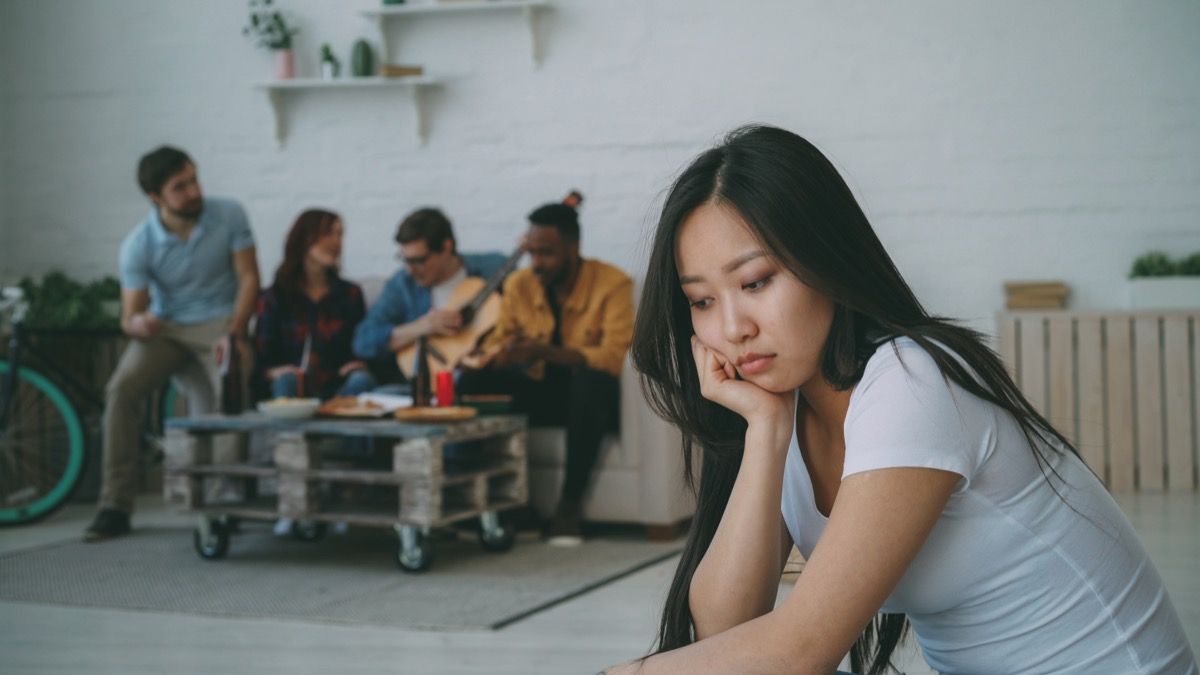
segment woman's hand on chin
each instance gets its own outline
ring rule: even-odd
[[[740,415],[752,426],[762,425],[787,432],[789,437],[794,424],[795,406],[795,392],[772,393],[748,381],[737,379],[737,372],[734,365],[717,352],[707,347],[694,334],[691,339],[694,358],[699,376],[701,393],[707,399],[719,404]]]

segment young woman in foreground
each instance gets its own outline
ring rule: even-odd
[[[881,673],[908,622],[934,670],[955,673],[1197,673],[1195,659],[1158,574],[1122,512],[1062,436],[1030,407],[977,333],[926,313],[894,266],[841,177],[817,148],[787,130],[748,126],[700,156],[679,177],[666,200],[654,242],[632,352],[653,405],[702,449],[697,513],[663,613],[657,654],[607,671],[611,673],[831,673],[853,645],[854,669]],[[773,609],[783,565],[793,542],[808,562],[788,598]]]

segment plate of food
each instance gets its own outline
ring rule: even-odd
[[[302,419],[310,417],[316,412],[321,403],[318,398],[303,398],[281,397],[257,403],[257,408],[260,412],[268,416],[281,419]]]
[[[478,412],[475,408],[460,406],[430,407],[426,406],[414,407],[397,409],[394,414],[395,418],[400,421],[417,422],[429,422],[433,423],[463,421],[471,419],[477,416]]]
[[[356,396],[343,396],[333,398],[323,403],[315,412],[320,416],[347,418],[379,418],[387,414],[388,410],[384,405],[370,400],[366,400]]]

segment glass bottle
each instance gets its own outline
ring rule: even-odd
[[[429,351],[426,336],[417,338],[417,345],[414,370],[412,381],[412,387],[413,405],[417,407],[428,407],[431,402],[431,379],[430,374]]]

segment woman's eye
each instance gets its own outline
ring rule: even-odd
[[[711,299],[707,298],[702,299],[693,301],[689,301],[689,305],[694,309],[704,309],[708,307],[711,303]]]
[[[744,285],[743,288],[749,291],[757,291],[764,287],[770,282],[771,278],[768,276]]]

